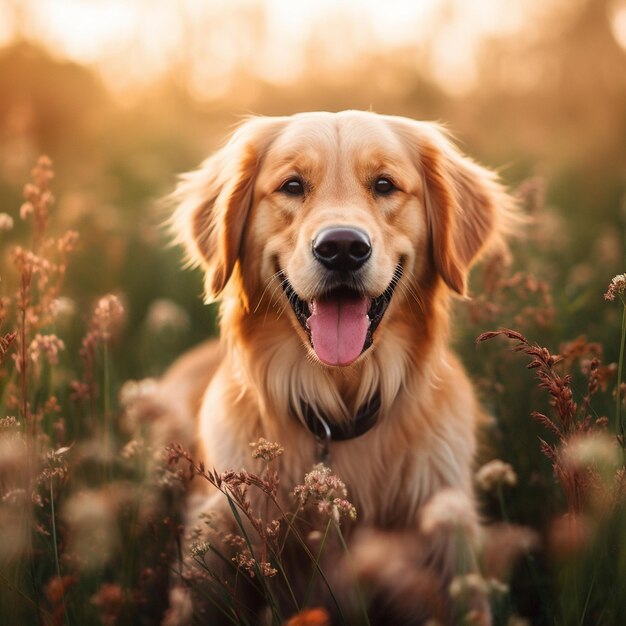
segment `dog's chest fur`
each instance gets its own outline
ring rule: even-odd
[[[417,524],[419,508],[441,488],[449,486],[471,493],[471,464],[474,451],[474,419],[468,419],[477,411],[469,382],[452,356],[444,350],[429,359],[428,375],[409,378],[391,399],[385,397],[377,425],[362,436],[346,441],[330,443],[328,462],[331,468],[348,486],[348,498],[356,507],[360,524],[382,528],[407,528]],[[280,366],[286,375],[272,394],[264,386],[263,368],[243,373],[241,360],[234,364],[230,359],[245,359],[245,350],[227,358],[209,387],[203,403],[200,435],[205,461],[221,470],[231,468],[259,471],[263,465],[251,458],[249,444],[261,437],[282,443],[286,450],[277,464],[281,481],[281,498],[286,507],[293,503],[292,490],[317,463],[324,460],[313,435],[290,411],[288,389],[294,388],[300,362],[291,362],[288,342],[284,342],[277,351],[265,350],[265,368],[278,367],[277,359],[288,360]],[[264,360],[254,357],[256,365]],[[453,385],[455,393],[447,392]]]

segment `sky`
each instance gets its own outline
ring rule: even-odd
[[[532,33],[533,22],[542,18],[546,11],[556,11],[563,20],[576,0],[408,0],[175,0],[0,0],[0,44],[8,42],[18,34],[41,42],[59,56],[94,66],[113,90],[123,94],[144,87],[173,67],[190,70],[191,86],[203,98],[217,97],[228,90],[234,67],[245,66],[265,80],[278,83],[292,82],[313,57],[322,69],[331,70],[349,65],[357,57],[375,50],[388,54],[399,48],[427,46],[434,79],[450,90],[462,91],[471,87],[476,77],[474,59],[482,41],[489,37],[512,37]],[[616,38],[626,49],[626,0],[614,0],[613,28]]]

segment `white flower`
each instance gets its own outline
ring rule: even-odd
[[[473,505],[467,494],[459,489],[448,487],[437,492],[425,505],[421,513],[421,529],[424,534],[430,535],[438,531],[450,531],[458,530],[472,533],[476,527],[476,519]]]
[[[64,342],[55,335],[42,335],[38,333],[32,341],[29,347],[29,353],[33,362],[38,362],[43,357],[52,365],[58,364],[58,356],[60,351],[65,349]]]
[[[498,459],[494,459],[481,467],[476,474],[476,480],[479,487],[485,491],[491,491],[501,485],[506,485],[513,486],[517,484],[517,476],[512,466]]]
[[[146,324],[149,329],[154,332],[160,332],[167,329],[171,329],[177,331],[186,331],[190,325],[190,321],[189,316],[183,308],[171,300],[165,299],[156,299],[150,306],[146,318]]]
[[[12,230],[14,225],[14,221],[12,217],[6,213],[2,212],[4,213],[0,213],[0,231],[8,231]]]

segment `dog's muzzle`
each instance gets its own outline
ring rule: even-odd
[[[398,263],[388,287],[379,295],[372,298],[352,286],[344,285],[335,286],[308,301],[301,299],[288,279],[284,271],[280,270],[278,274],[284,291],[298,321],[307,334],[315,353],[319,360],[327,365],[338,366],[349,365],[372,345],[374,335],[390,303],[396,287],[402,276],[403,270],[402,264]]]

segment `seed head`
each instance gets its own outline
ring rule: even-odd
[[[273,460],[284,453],[284,449],[280,444],[269,441],[261,437],[258,441],[249,444],[253,450],[252,454],[253,458],[257,459],[260,458],[268,462]]]
[[[439,491],[426,503],[421,513],[421,529],[424,534],[429,535],[441,531],[453,531],[458,530],[470,533],[474,531],[476,523],[474,508],[467,494],[459,489],[448,487]]]
[[[626,290],[626,274],[619,274],[612,278],[611,282],[608,287],[607,291],[604,295],[604,299],[611,301],[615,300],[616,295],[623,295]]]
[[[139,380],[127,380],[122,386],[119,393],[119,397],[120,403],[123,407],[128,408],[137,402],[148,398],[155,394],[158,389],[158,382],[153,378],[147,378]]]
[[[494,491],[498,486],[503,485],[514,486],[517,482],[517,477],[513,468],[510,464],[504,462],[498,459],[494,459],[481,467],[476,474],[476,480],[479,487],[485,491]]]
[[[0,431],[4,430],[8,430],[17,429],[19,426],[19,422],[15,416],[7,416],[0,419]]]
[[[621,452],[615,438],[605,433],[598,432],[570,438],[562,451],[562,457],[565,465],[574,470],[594,469],[603,473],[612,474],[620,466]]]
[[[487,594],[489,591],[489,584],[480,574],[473,572],[462,576],[458,576],[453,579],[450,585],[449,591],[452,598],[460,598],[472,593]]]
[[[12,230],[14,225],[14,221],[12,217],[6,213],[2,212],[0,215],[0,231],[8,231]]]
[[[29,354],[33,362],[38,362],[43,359],[47,360],[50,365],[57,365],[59,352],[65,349],[64,342],[55,335],[42,335],[38,333],[32,341],[29,347]]]
[[[24,203],[20,206],[19,214],[22,220],[26,220],[28,217],[34,213],[34,206],[32,202],[28,201]]]
[[[171,330],[183,332],[189,328],[190,324],[189,316],[183,308],[171,300],[165,299],[156,299],[150,306],[146,318],[146,324],[149,330],[158,333],[167,330]]]
[[[107,341],[111,339],[112,335],[121,325],[123,321],[125,312],[124,307],[119,297],[113,294],[108,294],[100,299],[95,307],[92,322],[95,328],[99,333],[103,341]]]
[[[210,549],[210,544],[205,541],[201,542],[195,542],[191,545],[190,550],[193,557],[202,558]]]
[[[357,515],[355,507],[345,499],[347,495],[346,487],[339,477],[333,474],[330,469],[322,464],[317,464],[310,473],[305,474],[305,481],[303,485],[299,485],[294,489],[293,493],[299,500],[302,505],[312,502],[320,512],[327,514],[337,522],[344,516],[354,520]]]

